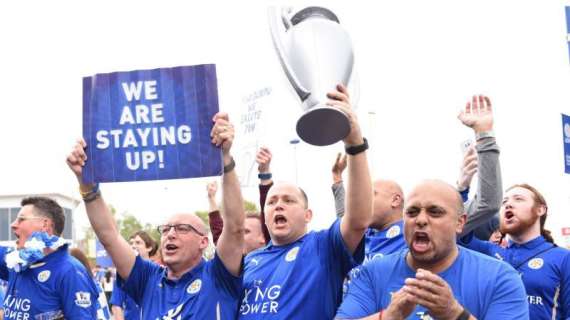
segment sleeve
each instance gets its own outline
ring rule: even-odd
[[[566,251],[566,254],[563,261],[560,272],[561,272],[560,295],[560,299],[559,304],[561,309],[560,312],[561,318],[566,320],[570,319],[570,251]]]
[[[9,276],[9,271],[6,264],[5,260],[5,256],[8,250],[8,248],[6,247],[0,246],[0,279],[7,281]]]
[[[338,310],[335,318],[342,319],[350,319],[361,318],[375,313],[379,311],[377,298],[374,289],[376,282],[373,275],[374,273],[371,267],[373,263],[363,266],[359,274],[359,276],[352,280],[348,287],[348,291]]]
[[[495,253],[501,249],[499,246],[492,243],[488,241],[483,241],[475,237],[473,232],[472,232],[458,239],[458,244],[464,247],[478,252],[486,255],[495,257]]]
[[[461,191],[459,191],[460,194],[462,198],[462,200],[464,203],[468,201],[468,198],[470,189],[468,186],[465,190]]]
[[[223,228],[223,221],[221,217],[219,209],[208,213],[210,230],[211,230],[214,244],[215,246],[222,232]]]
[[[343,217],[345,210],[344,206],[345,202],[345,190],[342,181],[338,183],[334,183],[332,186],[332,190],[335,202],[335,207],[337,218]]]
[[[337,219],[329,229],[325,231],[327,235],[328,248],[327,257],[329,258],[328,265],[334,266],[335,269],[338,268],[332,276],[337,277],[344,277],[350,270],[363,262],[364,258],[364,236],[353,254],[351,254],[343,240],[340,228],[341,219]]]
[[[273,183],[271,183],[267,185],[259,185],[260,205],[260,216],[262,229],[265,239],[266,245],[270,240],[270,236],[269,232],[265,223],[265,220],[264,207],[269,189],[273,186]]]
[[[239,299],[242,292],[242,286],[243,276],[233,276],[226,268],[221,260],[217,254],[215,254],[214,258],[206,263],[208,263],[211,271],[211,274],[215,283],[216,288],[221,289],[221,291],[227,293],[231,297],[235,299]]]
[[[121,287],[118,283],[118,280],[115,280],[113,285],[113,289],[111,297],[109,303],[112,305],[119,306],[117,307],[124,308],[123,304],[126,298],[125,292],[123,291]]]
[[[499,211],[502,197],[502,182],[500,165],[499,160],[499,149],[494,138],[489,138],[476,145],[478,157],[478,183],[477,192],[472,201],[467,203],[466,210],[468,218],[461,235],[465,235],[478,227],[485,224],[489,220]]]
[[[527,297],[525,289],[521,279],[517,272],[510,266],[503,263],[496,276],[496,281],[493,288],[492,286],[493,293],[490,300],[491,302],[486,311],[484,319],[529,319],[529,307],[527,301]]]
[[[62,273],[59,279],[59,287],[61,291],[60,302],[66,319],[97,319],[98,297],[99,293],[93,279],[89,276],[85,270],[79,270],[79,268],[71,268]]]
[[[150,261],[142,259],[140,256],[137,256],[132,270],[129,276],[126,280],[117,275],[117,284],[122,288],[124,292],[132,298],[136,304],[141,305],[144,295],[147,283],[154,274],[160,270],[160,266]]]

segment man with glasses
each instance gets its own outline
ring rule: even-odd
[[[65,219],[62,208],[54,200],[44,197],[31,197],[21,200],[21,209],[11,226],[16,238],[16,250],[0,248],[0,279],[8,280],[8,286],[3,304],[6,319],[96,319],[98,291],[92,277],[84,267],[68,253],[68,244],[60,237],[64,229]]]
[[[235,319],[237,310],[242,280],[241,276],[244,214],[243,201],[237,176],[234,169],[235,164],[230,154],[230,150],[234,137],[234,129],[226,113],[217,113],[214,118],[215,123],[211,132],[212,143],[222,149],[224,168],[222,185],[223,195],[223,209],[224,228],[218,241],[215,257],[210,261],[204,261],[202,255],[208,244],[206,229],[200,218],[193,214],[183,213],[176,214],[167,219],[165,224],[158,227],[161,237],[161,249],[165,268],[136,256],[128,243],[120,235],[115,222],[97,186],[81,184],[82,169],[87,159],[84,150],[87,146],[83,140],[79,141],[67,159],[67,163],[78,179],[90,222],[95,232],[114,262],[123,289],[141,306],[141,319]]]

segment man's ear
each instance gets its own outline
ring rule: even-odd
[[[305,209],[305,221],[307,224],[312,220],[313,214],[311,209]]]
[[[466,222],[467,218],[467,217],[466,213],[461,213],[463,214],[460,214],[457,220],[456,231],[457,234],[460,234],[463,230],[463,228]]]

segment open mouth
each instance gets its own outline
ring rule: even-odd
[[[506,221],[508,222],[512,221],[515,216],[513,212],[509,210],[507,211],[505,211],[504,216]]]
[[[412,245],[413,250],[417,252],[422,253],[428,251],[431,243],[429,235],[425,232],[415,232],[413,236]]]
[[[179,247],[173,244],[166,244],[165,247],[165,253],[168,254],[174,253],[178,248]]]
[[[278,214],[274,216],[274,224],[279,227],[285,225],[287,222],[287,220],[284,215]]]

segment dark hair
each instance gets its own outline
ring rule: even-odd
[[[147,248],[151,248],[150,252],[149,253],[149,257],[155,255],[158,249],[158,243],[146,232],[141,230],[136,232],[129,238],[129,240],[133,239],[138,236],[142,239],[145,244],[146,249]]]
[[[55,201],[51,199],[46,197],[39,197],[28,197],[21,200],[21,206],[31,205],[35,208],[34,212],[38,215],[47,218],[53,222],[54,228],[54,234],[61,237],[65,224],[65,218],[62,207]]]
[[[550,231],[544,228],[547,216],[548,208],[546,201],[542,194],[535,188],[525,183],[520,184],[516,184],[508,188],[506,191],[508,191],[514,188],[518,187],[526,189],[533,193],[534,207],[535,208],[542,206],[545,208],[545,212],[540,218],[540,233],[546,240],[546,241],[550,242],[554,244],[554,240]]]
[[[76,248],[73,248],[69,250],[71,256],[75,257],[86,269],[89,273],[91,275],[92,275],[92,271],[91,266],[87,257],[86,256],[80,249]]]

